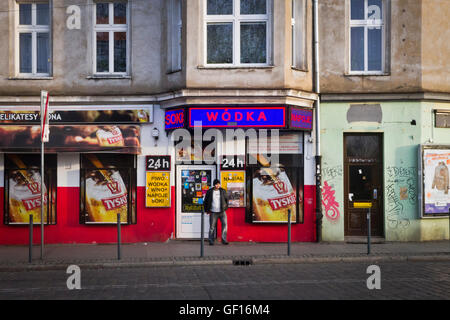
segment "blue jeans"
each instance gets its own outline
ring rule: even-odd
[[[227,241],[227,216],[225,212],[221,212],[217,213],[212,212],[210,215],[210,222],[209,239],[210,243],[215,241],[214,240],[214,232],[217,226],[217,222],[220,218],[222,229],[222,241],[225,242]]]

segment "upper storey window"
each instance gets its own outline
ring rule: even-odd
[[[50,26],[51,17],[49,3],[44,1],[34,3],[28,2],[25,3],[17,2],[16,7],[16,60],[16,73],[20,76],[49,76],[51,71]]]
[[[94,73],[100,75],[127,75],[129,72],[129,38],[128,34],[129,18],[127,2],[96,2],[94,8]]]
[[[269,65],[270,61],[271,39],[271,1],[267,0],[205,0],[205,9],[206,65],[229,66],[264,66]]]
[[[385,31],[385,8],[386,1],[382,0],[350,0],[350,22],[349,27],[350,37],[350,73],[371,74],[381,74],[385,72]]]

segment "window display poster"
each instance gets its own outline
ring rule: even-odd
[[[40,160],[40,155],[19,155],[8,154],[5,156],[6,174],[6,192],[8,200],[6,214],[7,216],[5,220],[10,224],[28,224],[30,215],[32,215],[34,224],[41,224],[41,183]],[[48,173],[45,178],[43,189],[44,195],[44,223],[56,224],[56,175]],[[54,157],[47,157],[47,164],[56,166]],[[50,208],[48,205],[50,196]]]
[[[117,223],[117,214],[120,213],[120,218],[122,223],[128,223],[128,212],[129,198],[127,185],[129,185],[129,173],[126,167],[116,161],[112,161],[105,158],[92,154],[87,154],[84,159],[88,164],[85,173],[85,207],[87,218],[86,223]]]
[[[171,207],[170,198],[170,172],[146,172],[146,207]]]
[[[450,186],[449,182],[450,160],[450,148],[448,149],[424,149],[423,153],[424,175],[424,202],[424,215],[447,214],[449,213],[450,205]]]
[[[297,170],[294,168],[286,168],[281,165],[276,167],[259,167],[252,170],[253,175],[252,180],[252,221],[255,223],[286,223],[288,220],[289,209],[291,214],[291,223],[297,223],[297,209],[301,207],[297,205],[301,202],[297,200]]]
[[[181,174],[182,190],[182,212],[188,213],[193,212],[201,212],[203,205],[203,200],[206,193],[209,189],[212,183],[211,178],[212,174],[211,170],[182,170]]]
[[[222,188],[226,190],[228,194],[229,201],[228,203],[229,207],[245,207],[245,171],[221,171],[221,184]]]

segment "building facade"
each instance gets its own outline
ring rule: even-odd
[[[450,111],[450,65],[446,58],[450,56],[450,48],[438,39],[449,35],[450,27],[445,17],[450,13],[450,2],[427,0],[420,1],[356,0],[341,1],[325,0],[320,2],[321,80],[321,129],[323,162],[322,173],[323,181],[322,188],[324,221],[323,226],[323,240],[332,241],[350,240],[355,237],[367,235],[367,209],[357,208],[359,202],[371,202],[373,206],[371,210],[372,235],[388,241],[415,241],[442,240],[448,238],[448,226],[449,198],[447,178],[449,158],[450,131],[446,119]],[[435,183],[442,179],[442,186]],[[326,23],[334,20],[336,24]]]
[[[30,214],[35,224],[40,224],[41,188],[44,194],[45,243],[115,243],[117,221],[121,221],[123,242],[166,241],[170,239],[200,239],[201,207],[204,193],[215,177],[221,179],[231,195],[228,224],[230,241],[286,241],[288,215],[293,220],[292,238],[295,242],[316,240],[315,222],[314,149],[313,104],[317,98],[312,89],[312,10],[310,1],[233,0],[225,1],[198,0],[192,1],[103,1],[87,0],[75,3],[69,0],[29,1],[7,0],[0,13],[2,43],[0,69],[1,152],[0,156],[3,221],[0,227],[0,244],[22,244],[27,242]],[[45,146],[45,185],[40,184],[40,143],[39,110],[41,89],[50,94],[50,140]],[[277,152],[267,149],[266,140],[276,147]]]

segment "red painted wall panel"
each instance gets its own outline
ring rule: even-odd
[[[117,238],[117,230],[115,226],[107,225],[98,226],[94,225],[79,225],[79,188],[58,187],[57,225],[45,227],[45,243],[49,244],[66,243],[115,243]],[[138,187],[137,192],[137,225],[122,226],[122,239],[123,243],[147,242],[163,242],[170,238],[175,232],[175,188],[172,186],[172,208],[145,208],[145,187]],[[287,238],[287,225],[253,225],[245,222],[245,209],[241,208],[228,210],[228,222],[229,226],[228,241],[285,242]],[[310,242],[315,240],[315,225],[314,220],[315,210],[314,206],[315,186],[304,186],[304,213],[304,224],[292,225],[292,241]],[[0,245],[23,245],[28,243],[28,226],[7,226],[2,223],[0,225]],[[34,243],[40,243],[40,227],[34,227]],[[4,189],[0,187],[0,206],[3,218],[4,198]]]

